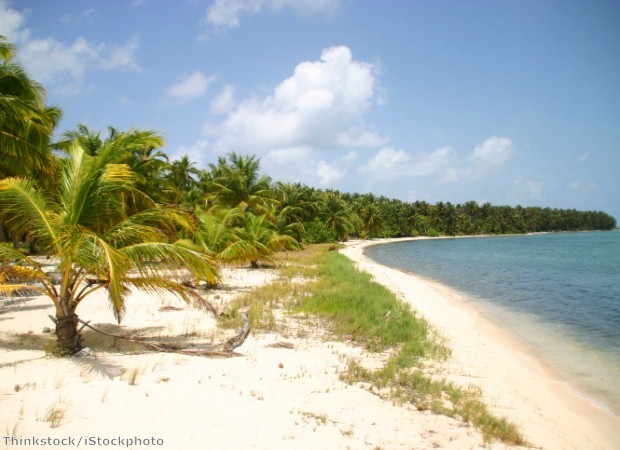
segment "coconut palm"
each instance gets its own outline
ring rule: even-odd
[[[191,217],[173,209],[160,208],[153,203],[151,208],[132,214],[125,210],[122,194],[141,195],[132,186],[133,180],[131,171],[127,165],[114,163],[125,150],[121,146],[111,145],[103,146],[96,156],[89,156],[76,142],[69,150],[69,156],[59,168],[58,193],[52,196],[28,179],[8,178],[0,181],[0,207],[6,211],[7,224],[13,230],[36,237],[39,247],[59,260],[56,274],[46,273],[36,261],[5,245],[0,246],[0,260],[6,269],[4,278],[10,281],[0,285],[0,293],[7,295],[26,289],[35,290],[49,297],[55,308],[56,333],[61,351],[73,354],[81,348],[76,309],[91,294],[105,288],[116,319],[120,322],[123,316],[125,301],[131,287],[153,292],[167,291],[175,293],[185,300],[199,300],[199,296],[179,282],[178,270],[189,270],[197,277],[213,282],[217,276],[217,268],[213,260],[195,249],[188,242],[176,241],[169,230],[192,227]],[[35,280],[36,284],[25,283],[24,279]]]
[[[54,165],[54,157],[48,146],[53,130],[61,115],[60,109],[45,106],[45,91],[42,85],[30,78],[21,65],[12,60],[16,48],[0,35],[0,178],[10,176],[35,176],[39,179],[52,172]]]
[[[236,225],[244,223],[244,212],[238,208],[226,208],[216,205],[205,211],[200,208],[196,208],[194,212],[198,220],[197,241],[209,255],[216,256],[222,252],[230,245],[237,240],[233,230]]]
[[[138,188],[143,192],[153,199],[161,203],[164,199],[165,191],[164,173],[170,169],[169,159],[166,153],[158,149],[159,145],[150,142],[149,144],[138,147],[132,150],[125,161],[130,167],[135,175]]]
[[[354,224],[355,219],[354,214],[337,192],[326,192],[320,200],[318,212],[318,216],[324,223],[328,230],[332,231],[338,240],[344,241],[348,234],[355,229]]]
[[[200,171],[195,167],[195,163],[191,161],[186,154],[179,159],[173,161],[169,168],[167,179],[168,185],[173,197],[173,204],[176,205],[183,203],[184,198],[197,184],[195,177],[200,175]]]
[[[232,232],[234,236],[234,241],[218,254],[218,258],[224,261],[239,264],[244,264],[249,262],[253,268],[258,268],[260,261],[269,261],[274,252],[281,250],[296,250],[300,248],[299,242],[291,236],[279,234],[274,224],[268,219],[267,215],[262,215],[258,216],[251,214],[244,214],[244,223],[243,227],[234,228]]]
[[[267,176],[259,176],[260,160],[253,155],[249,156],[238,155],[233,151],[227,159],[219,157],[217,165],[211,164],[212,181],[209,188],[219,203],[238,208],[256,214],[269,214],[271,206],[277,204],[271,186],[271,178]],[[271,215],[270,220],[276,220]]]

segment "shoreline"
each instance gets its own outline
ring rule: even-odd
[[[618,449],[620,444],[617,431],[620,427],[620,418],[571,385],[532,353],[531,349],[514,334],[494,323],[492,316],[482,308],[463,300],[462,296],[451,288],[412,273],[379,264],[365,255],[364,248],[374,245],[434,238],[419,237],[396,239],[380,239],[368,241],[350,241],[340,251],[356,263],[358,269],[370,273],[375,280],[395,292],[400,299],[408,303],[444,337],[453,354],[445,368],[448,378],[465,385],[472,384],[482,388],[485,400],[494,412],[505,416],[520,427],[526,439],[534,445],[544,448],[579,449],[583,448]],[[484,236],[460,236],[455,238],[480,237]]]

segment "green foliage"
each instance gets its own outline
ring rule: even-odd
[[[192,217],[175,209],[163,208],[151,202],[151,208],[136,212],[127,208],[126,197],[141,195],[133,186],[132,172],[127,165],[115,163],[127,149],[114,144],[103,145],[96,156],[87,155],[76,141],[69,149],[69,158],[64,160],[57,174],[58,191],[52,192],[38,186],[33,180],[13,178],[0,179],[0,205],[6,216],[5,226],[15,233],[33,238],[47,253],[58,258],[59,280],[42,270],[39,264],[27,256],[7,246],[0,246],[0,259],[12,266],[22,266],[28,268],[39,283],[33,286],[23,282],[0,285],[0,294],[29,288],[48,296],[54,304],[58,323],[56,329],[61,347],[71,354],[80,348],[75,311],[79,304],[92,293],[105,287],[115,316],[120,321],[124,311],[124,303],[131,286],[151,292],[170,291],[188,301],[201,299],[198,295],[175,280],[179,269],[188,270],[200,279],[211,281],[217,279],[217,267],[211,259],[188,242],[176,239],[171,230],[190,229],[193,225]],[[88,276],[98,281],[93,284],[84,284]]]
[[[327,228],[323,222],[319,219],[315,219],[310,222],[305,223],[305,242],[311,244],[336,242],[336,237],[334,231]]]
[[[387,288],[371,281],[370,275],[355,270],[350,260],[336,252],[329,252],[317,270],[319,278],[311,296],[304,299],[298,310],[329,317],[333,320],[334,332],[362,342],[368,347],[379,349],[411,341],[431,343],[427,322],[415,317],[407,305],[397,300]],[[424,350],[420,349],[421,353],[415,356],[423,356]]]

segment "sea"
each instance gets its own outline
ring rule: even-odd
[[[465,302],[472,302],[496,323],[509,331],[574,389],[598,405],[620,417],[620,230],[601,232],[553,233],[527,235],[411,240],[372,246],[366,249],[366,254],[376,262],[421,276],[458,291]]]

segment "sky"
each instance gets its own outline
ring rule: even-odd
[[[408,201],[463,203],[470,200],[500,204],[605,211],[620,220],[620,4],[617,0],[423,0],[0,0],[0,32],[18,46],[18,59],[47,90],[49,103],[65,110],[58,134],[82,124],[96,130],[141,128],[158,130],[166,139],[165,151],[174,159],[187,154],[201,170],[231,152],[260,157],[262,171],[275,181],[298,182],[318,188],[381,195]]]

